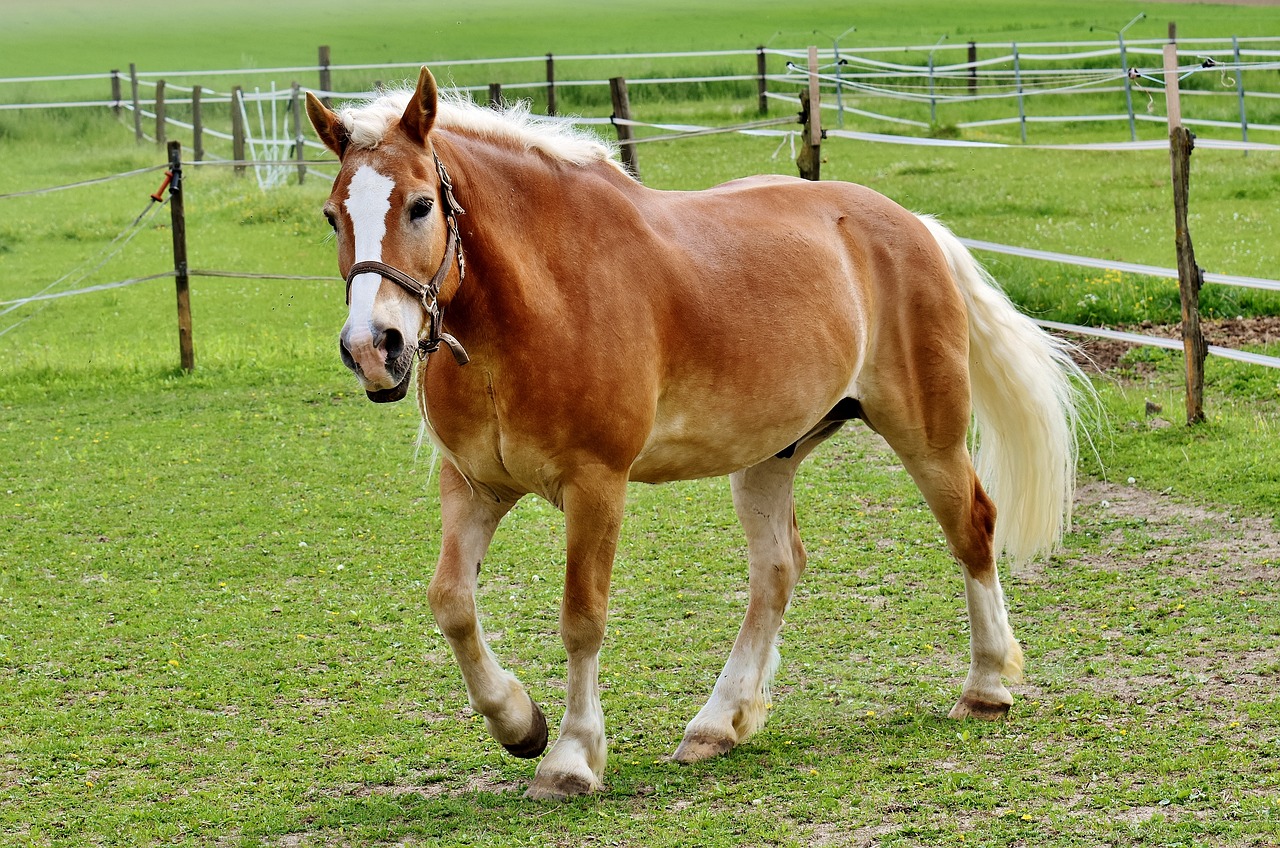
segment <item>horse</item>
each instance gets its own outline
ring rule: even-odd
[[[629,480],[654,483],[729,475],[734,508],[748,539],[749,598],[743,623],[706,704],[690,721],[671,759],[686,764],[725,754],[765,724],[782,618],[806,562],[792,494],[800,462],[847,421],[859,419],[885,439],[922,493],[962,570],[970,629],[970,666],[951,718],[1000,719],[1014,702],[1004,680],[1020,680],[1023,654],[1008,622],[996,558],[1019,563],[1055,548],[1071,518],[1081,374],[1068,349],[1020,313],[948,228],[860,185],[758,175],[699,191],[659,191],[640,184],[618,161],[616,151],[582,130],[529,115],[527,104],[498,112],[443,92],[425,66],[415,86],[334,112],[308,93],[308,118],[341,166],[323,212],[333,230],[349,306],[339,353],[373,402],[398,402],[415,379],[423,427],[441,456],[439,559],[427,593],[430,607],[457,660],[470,702],[495,740],[516,757],[541,758],[525,795],[535,799],[565,799],[601,789],[608,748],[598,680],[611,577]],[[476,593],[482,561],[503,515],[529,494],[545,498],[564,514],[567,551],[559,627],[567,655],[565,709],[553,747],[544,712],[489,648],[477,616]]]

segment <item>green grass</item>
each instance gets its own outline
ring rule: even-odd
[[[1154,348],[1138,348],[1130,352],[1116,377],[1099,381],[1108,423],[1095,446],[1098,453],[1086,457],[1086,472],[1120,483],[1133,476],[1151,490],[1176,492],[1184,496],[1239,507],[1247,513],[1269,517],[1280,526],[1280,478],[1269,458],[1276,441],[1277,418],[1280,414],[1280,372],[1212,357],[1206,362],[1206,422],[1201,426],[1150,430],[1145,409],[1147,400],[1161,405],[1164,418],[1176,423],[1186,421],[1181,354]]]
[[[761,736],[725,760],[685,769],[663,761],[712,683],[743,609],[744,553],[722,480],[632,491],[602,673],[612,750],[605,794],[559,807],[530,808],[518,795],[532,768],[501,753],[465,707],[465,693],[422,599],[439,523],[427,463],[411,461],[415,424],[411,407],[371,408],[336,370],[300,369],[258,386],[209,376],[93,388],[3,406],[5,561],[0,570],[0,659],[9,682],[0,696],[0,825],[18,844],[276,844],[296,832],[309,844],[513,844],[604,836],[626,844],[800,844],[848,838],[862,827],[887,828],[884,844],[1003,843],[1253,844],[1274,828],[1275,796],[1240,792],[1242,778],[1266,786],[1279,716],[1272,696],[1238,702],[1186,671],[1186,657],[1257,657],[1232,673],[1267,675],[1276,625],[1264,612],[1275,591],[1259,572],[1221,586],[1219,572],[1169,574],[1183,554],[1145,525],[1095,508],[1082,513],[1065,558],[1009,584],[1013,619],[1028,648],[1030,678],[1009,725],[956,725],[943,718],[965,671],[961,584],[915,489],[862,429],[840,438],[803,474],[798,496],[813,563],[788,617],[776,709]],[[558,719],[562,654],[555,623],[564,537],[554,509],[529,500],[505,524],[486,567],[482,604],[495,649]],[[1135,809],[1151,818],[1131,825],[1116,818]]]
[[[830,38],[856,25],[841,46],[933,44],[945,31],[953,44],[969,41],[1031,41],[1102,38],[1090,25],[1120,27],[1142,10],[1148,15],[1125,34],[1130,39],[1165,37],[1168,20],[1177,20],[1182,38],[1266,34],[1274,20],[1268,8],[1079,0],[1028,4],[1007,0],[958,4],[935,0],[914,0],[907,4],[863,4],[853,8],[806,0],[782,6],[757,0],[701,0],[697,4],[625,0],[605,5],[574,0],[540,0],[514,5],[506,0],[473,0],[467,4],[413,0],[368,0],[356,12],[349,3],[327,0],[281,2],[268,7],[245,0],[222,0],[215,4],[183,0],[122,0],[106,5],[86,0],[11,0],[6,5],[8,25],[0,36],[0,76],[104,72],[136,62],[142,70],[243,67],[249,69],[314,63],[318,44],[331,44],[335,64],[583,53],[753,48],[773,40],[772,46],[830,45]]]
[[[1280,514],[1277,372],[1210,360],[1206,426],[1152,430],[1142,410],[1149,398],[1179,421],[1179,360],[1157,351],[1131,353],[1119,380],[1100,382],[1105,413],[1083,472],[1118,484],[1105,498],[1150,491],[1213,513],[1131,514],[1088,500],[1061,556],[1006,580],[1014,627],[1026,647],[1029,672],[1010,723],[960,726],[945,719],[968,662],[961,582],[916,489],[870,434],[855,426],[823,448],[802,474],[797,494],[811,565],[787,618],[773,717],[759,736],[729,757],[688,769],[664,761],[714,682],[745,608],[745,551],[723,479],[631,491],[602,665],[611,749],[604,794],[558,806],[532,806],[519,797],[534,767],[506,756],[486,735],[424,601],[440,523],[428,455],[413,459],[418,426],[412,405],[371,406],[336,360],[334,338],[345,313],[340,283],[197,279],[193,283],[197,372],[178,374],[172,287],[163,280],[0,316],[0,361],[0,831],[0,845],[306,845],[435,844],[808,845],[1267,846],[1277,825],[1275,553],[1248,548],[1247,536]],[[322,3],[293,28],[232,20],[249,5],[220,4],[189,32],[136,1],[80,19],[97,37],[69,39],[72,3],[13,3],[0,39],[0,73],[99,70],[138,58],[148,67],[309,63],[316,43],[333,43],[336,62],[581,50],[751,46],[775,33],[839,32],[851,23],[880,44],[925,40],[946,20],[953,38],[1083,37],[1089,23],[1129,20],[1130,5],[919,4],[913,16],[894,5],[835,8],[704,3],[686,18],[647,4],[619,4],[609,22],[591,5],[575,25],[491,3],[452,7],[456,29],[385,27]],[[828,140],[823,176],[865,182],[975,238],[1152,264],[1173,264],[1167,155],[923,150]],[[503,525],[486,565],[480,606],[495,650],[558,722],[562,710],[564,653],[556,634],[564,539],[558,512],[527,499]],[[193,267],[320,275],[335,273],[318,179],[264,193],[220,169],[190,170],[186,204]],[[0,200],[0,300],[26,295],[94,257],[142,210],[159,174],[35,198]],[[1273,277],[1280,261],[1274,156],[1199,151],[1193,160],[1192,227],[1201,264],[1212,271]],[[52,116],[0,114],[0,194],[159,164],[164,157],[110,117],[80,111]],[[1024,307],[1059,320],[1176,320],[1172,283],[984,256]],[[644,178],[659,188],[702,188],[743,174],[794,171],[775,139],[713,137],[641,148]],[[124,252],[85,281],[101,283],[170,267],[167,210],[160,210]],[[1148,5],[1151,28],[1166,10],[1186,36],[1263,30],[1266,9]],[[662,96],[644,117],[725,123],[754,117],[753,98],[680,101]],[[1275,298],[1206,288],[1205,305],[1218,314],[1277,313]]]

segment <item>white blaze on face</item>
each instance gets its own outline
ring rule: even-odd
[[[391,206],[390,197],[395,184],[393,180],[367,165],[362,165],[355,173],[349,185],[348,195],[344,205],[353,225],[355,262],[382,260],[382,243],[387,230],[386,218]],[[349,321],[352,331],[369,324],[377,292],[381,283],[381,275],[374,273],[359,274],[352,282]]]

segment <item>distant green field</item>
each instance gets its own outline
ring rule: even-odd
[[[945,32],[952,43],[971,41],[1042,41],[1104,37],[1105,31],[1089,32],[1091,25],[1117,30],[1141,11],[1148,15],[1125,34],[1131,39],[1165,37],[1168,21],[1177,20],[1181,38],[1275,33],[1275,9],[1266,7],[1075,0],[1030,3],[1011,0],[839,4],[806,0],[782,4],[757,0],[699,0],[691,3],[645,0],[617,0],[605,4],[580,0],[468,0],[451,4],[434,0],[368,0],[364,2],[282,0],[270,4],[240,0],[115,0],[6,0],[0,38],[0,77],[101,72],[135,63],[146,69],[279,67],[314,63],[318,44],[332,45],[335,63],[355,63],[578,53],[703,50],[822,44],[855,26],[841,45],[934,44]]]

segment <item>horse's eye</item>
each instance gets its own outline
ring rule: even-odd
[[[334,215],[330,212],[327,211],[323,213],[326,220],[332,229],[336,232],[337,227],[336,222]]]
[[[431,198],[419,198],[413,202],[410,211],[410,219],[416,221],[426,217],[430,214],[433,208],[433,202]]]

